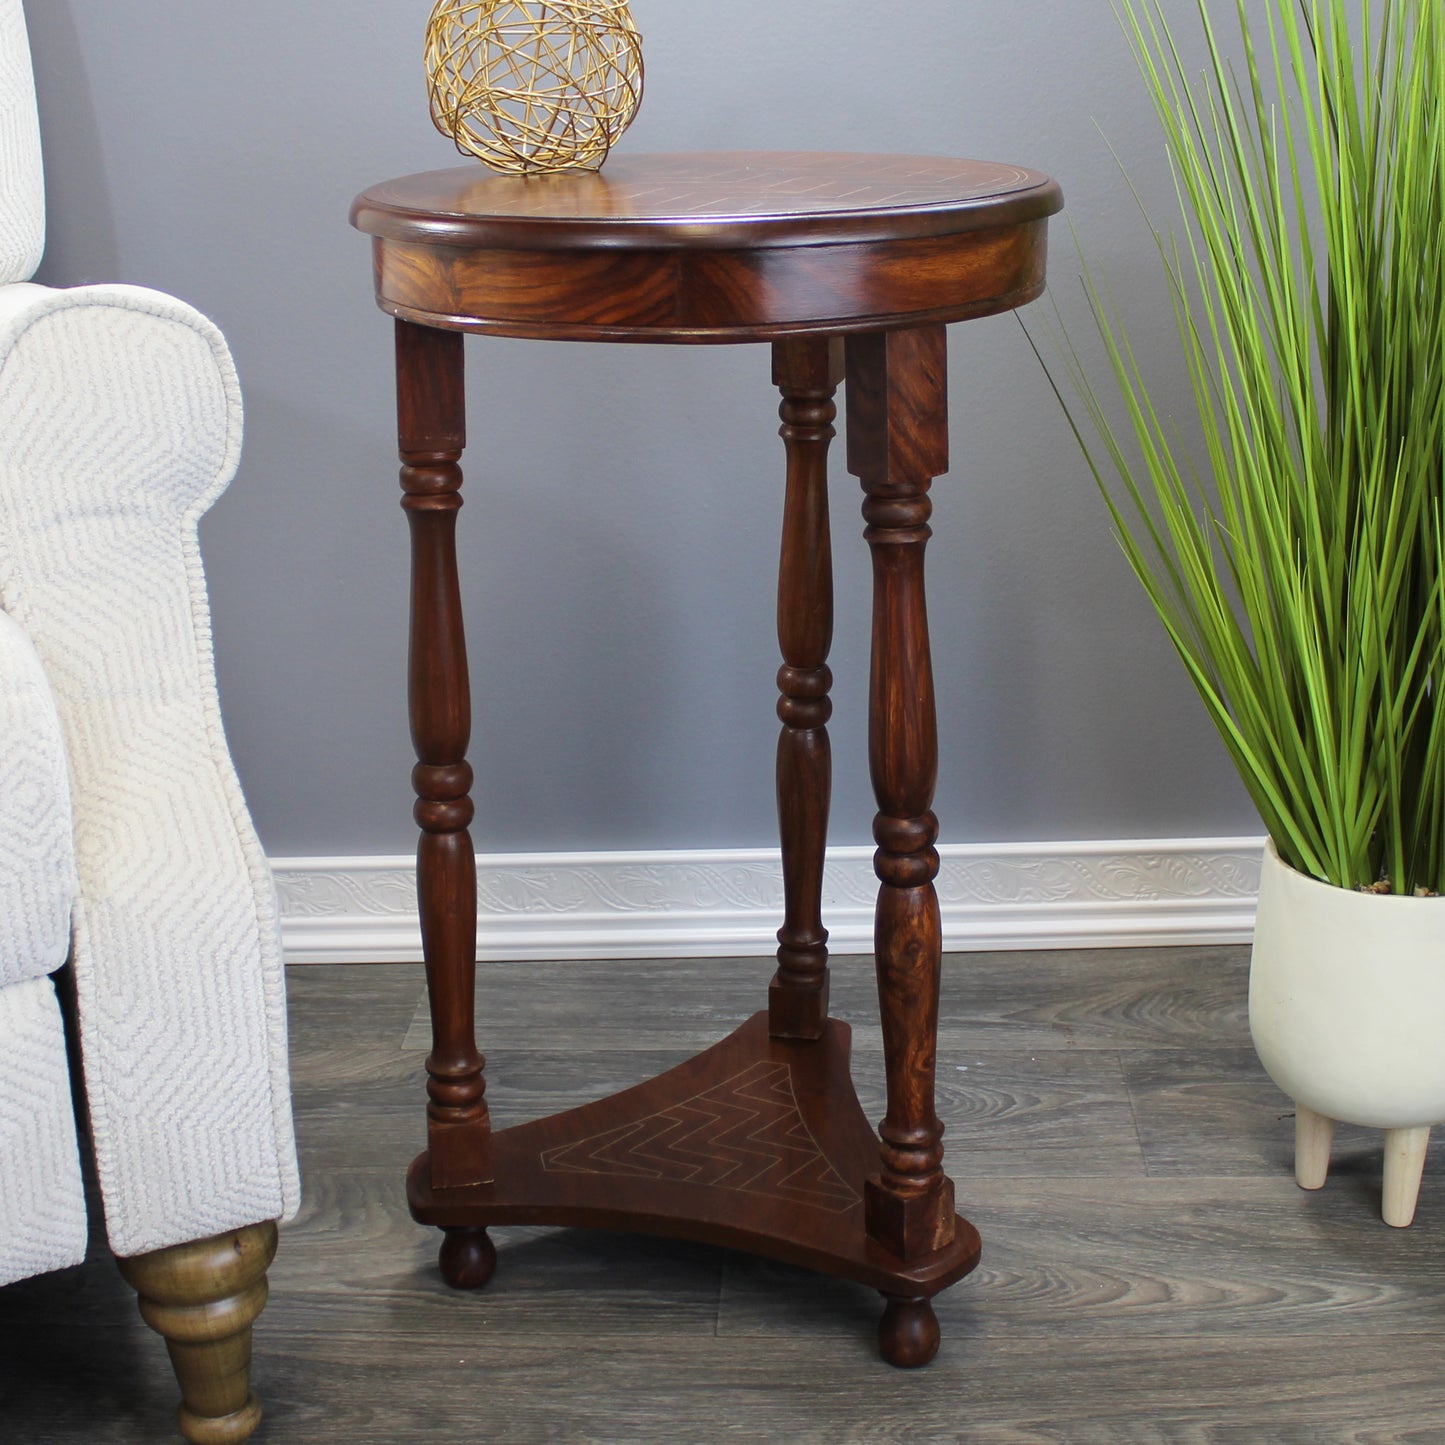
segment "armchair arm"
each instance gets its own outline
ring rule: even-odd
[[[41,146],[25,17],[20,0],[0,0],[0,160],[0,284],[27,279],[39,264],[44,245],[45,211]]]
[[[71,912],[77,889],[68,778],[59,722],[49,684],[29,638],[9,615],[0,610],[0,988],[51,974],[65,964],[70,948]]]
[[[0,288],[0,601],[33,639],[57,700],[71,770],[79,883],[74,952],[86,1085],[111,1245],[119,1255],[137,1254],[294,1212],[299,1196],[287,1079],[284,991],[275,892],[225,744],[216,689],[197,523],[234,474],[241,438],[240,392],[225,340],[211,323],[180,301],[139,287],[107,286],[65,290],[20,285]]]
[[[0,1284],[81,1261],[86,1247],[86,1212],[71,1099],[64,1027],[50,974],[64,963],[69,949],[71,910],[76,891],[67,777],[58,721],[46,677],[26,635],[9,616],[0,611]]]

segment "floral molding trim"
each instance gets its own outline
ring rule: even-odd
[[[1242,943],[1250,938],[1264,839],[1233,839],[1116,841],[1034,845],[957,845],[941,849],[937,886],[947,951]],[[764,956],[773,953],[782,913],[781,867],[777,849],[479,855],[479,958],[486,961],[704,956]],[[415,961],[421,957],[413,861],[407,857],[272,859],[289,962]],[[824,916],[834,954],[871,951],[873,907],[877,891],[870,847],[830,849],[824,888]]]

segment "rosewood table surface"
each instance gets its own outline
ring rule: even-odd
[[[496,1265],[489,1224],[583,1225],[679,1236],[763,1254],[860,1281],[885,1295],[879,1349],[894,1365],[925,1365],[939,1345],[931,1298],[977,1265],[980,1237],[955,1209],[933,1097],[941,944],[935,877],[937,739],[924,584],[932,480],[947,470],[946,323],[1023,306],[1044,289],[1047,222],[1063,200],[1047,176],[1012,165],[911,156],[738,152],[616,157],[603,171],[517,177],[465,166],[387,181],[356,198],[352,223],[372,236],[378,305],[395,317],[402,492],[412,536],[410,707],[417,761],[418,886],[434,1038],[428,1061],[428,1148],[412,1165],[407,1183],[413,1217],[443,1229],[442,1275],[457,1288],[484,1286]],[[578,341],[770,343],[787,461],[777,619],[781,654],[777,786],[786,906],[767,1009],[690,1062],[606,1100],[497,1133],[490,1128],[474,1021],[476,886],[471,835],[470,696],[455,543],[465,432],[463,332]],[[827,933],[820,910],[831,775],[828,733],[833,598],[826,473],[838,385],[845,383],[847,465],[860,482],[874,578],[869,740],[880,890],[874,939],[889,1102],[877,1134],[860,1109],[849,1073],[849,1028],[828,1016]]]

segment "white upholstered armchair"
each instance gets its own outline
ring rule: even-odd
[[[193,1442],[245,1440],[260,1416],[249,1382],[250,1324],[264,1304],[276,1222],[296,1212],[299,1190],[290,1112],[282,967],[274,891],[221,732],[196,524],[228,482],[237,463],[242,418],[235,371],[220,332],[192,308],[157,292],[116,285],[57,290],[30,284],[44,237],[39,138],[21,0],[0,0],[0,1284],[78,1262],[85,1252],[86,1216],[68,1076],[80,1070],[108,1238],[148,1322],[165,1337],[182,1387],[181,1429]],[[82,1056],[70,1060],[52,975],[71,958]]]

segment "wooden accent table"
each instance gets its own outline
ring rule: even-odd
[[[968,1273],[979,1259],[979,1234],[955,1210],[933,1100],[941,951],[933,795],[937,742],[923,575],[932,479],[948,469],[945,323],[1020,307],[1044,288],[1047,219],[1063,202],[1048,177],[1009,165],[896,156],[735,153],[617,157],[601,172],[518,178],[467,166],[389,181],[357,197],[352,224],[373,236],[378,305],[395,317],[402,487],[412,535],[410,707],[417,762],[418,884],[434,1041],[428,1060],[428,1149],[412,1164],[407,1185],[414,1218],[442,1228],[441,1272],[457,1288],[485,1285],[495,1265],[489,1224],[581,1225],[668,1235],[739,1248],[863,1282],[886,1296],[879,1347],[894,1365],[924,1365],[939,1346],[931,1297]],[[777,782],[786,902],[768,1008],[710,1050],[645,1084],[579,1109],[493,1134],[474,1034],[476,883],[471,835],[470,698],[455,550],[464,432],[462,332],[536,338],[681,343],[771,342],[787,461],[778,621],[781,654]],[[846,377],[848,467],[860,480],[875,575],[869,732],[879,880],[875,950],[887,1073],[887,1113],[876,1136],[851,1086],[848,1025],[830,1018],[821,892],[830,785],[831,566],[825,472],[838,384]]]

